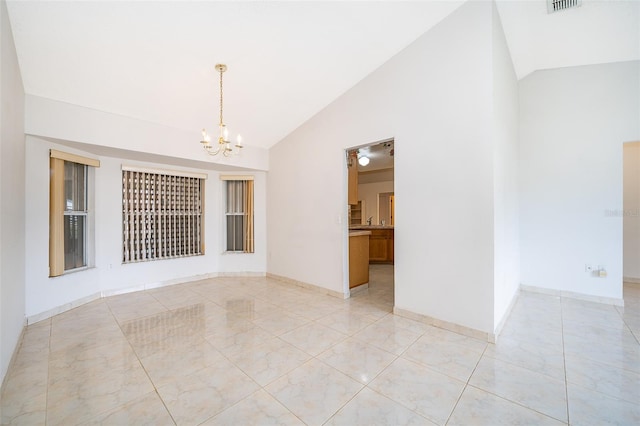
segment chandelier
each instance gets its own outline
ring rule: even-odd
[[[216,64],[215,68],[220,74],[219,84],[220,88],[220,105],[219,128],[219,134],[217,146],[211,145],[211,139],[204,128],[202,130],[202,138],[201,143],[203,147],[209,155],[216,155],[220,153],[227,157],[233,155],[238,155],[243,147],[242,140],[240,135],[237,136],[237,140],[235,146],[235,151],[228,139],[228,130],[223,120],[223,73],[227,70],[227,66],[224,64]]]

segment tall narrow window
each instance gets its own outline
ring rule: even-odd
[[[90,216],[89,205],[89,189],[88,178],[89,166],[99,167],[99,161],[92,159],[58,151],[50,150],[50,241],[49,245],[50,269],[49,276],[60,276],[66,271],[87,267],[89,263],[88,254]]]
[[[204,254],[203,224],[204,179],[207,175],[182,172],[171,172],[122,166],[123,262],[125,263],[199,255]]]
[[[254,253],[254,188],[252,176],[224,176],[220,178],[226,182],[226,208],[225,212],[226,222],[226,251],[235,252]]]
[[[87,228],[87,216],[88,212],[87,203],[87,165],[64,161],[64,194],[65,198],[64,221],[64,258],[65,270],[69,270],[87,266],[86,252]]]

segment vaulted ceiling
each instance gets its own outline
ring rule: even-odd
[[[246,145],[269,148],[459,7],[463,1],[252,2],[182,1],[8,1],[8,9],[26,93],[191,131],[196,135],[203,126],[214,131],[218,117],[218,77],[213,66],[221,61],[229,66],[224,78],[225,119],[232,133],[241,132]],[[514,1],[497,1],[498,8],[517,76],[521,78],[536,70],[561,67],[640,59],[640,1],[584,1],[580,8],[547,15],[546,0]]]

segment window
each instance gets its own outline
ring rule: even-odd
[[[49,276],[53,277],[61,275],[66,271],[87,267],[89,263],[88,246],[90,222],[89,201],[89,166],[98,167],[100,161],[54,150],[50,150],[50,219]]]
[[[86,253],[86,241],[87,219],[88,210],[87,205],[87,165],[64,161],[64,192],[65,198],[64,221],[64,271],[87,266]]]
[[[127,263],[199,255],[204,254],[203,227],[203,217],[204,179],[207,175],[146,169],[123,166],[122,172],[123,240],[123,262]]]
[[[254,213],[253,198],[254,188],[252,176],[224,176],[220,178],[226,182],[226,208],[225,212],[226,222],[226,251],[235,252],[254,253]]]

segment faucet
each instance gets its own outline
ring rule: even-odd
[[[372,216],[368,218],[367,221],[367,225],[371,226],[372,224]]]

